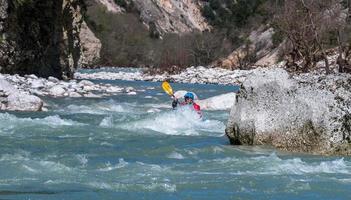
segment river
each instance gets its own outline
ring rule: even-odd
[[[76,99],[64,98],[44,98],[51,111],[38,113],[0,112],[0,199],[153,199],[214,199],[351,199],[351,158],[327,157],[284,153],[270,148],[258,147],[231,147],[224,134],[225,124],[229,115],[228,111],[204,111],[204,120],[199,120],[196,114],[188,111],[171,111],[169,97],[161,90],[160,83],[128,81],[94,81],[125,86],[131,86],[138,90],[136,95],[119,94],[115,96],[97,99],[80,98]],[[193,90],[201,99],[238,90],[232,86],[203,85],[195,84],[172,84],[177,89]]]

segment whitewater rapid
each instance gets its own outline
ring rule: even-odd
[[[0,112],[0,198],[9,199],[153,199],[291,199],[348,199],[350,195],[349,189],[351,185],[351,160],[347,157],[323,157],[279,152],[268,147],[232,147],[224,135],[225,124],[229,115],[227,110],[205,110],[203,119],[199,119],[197,113],[187,110],[172,111],[171,106],[171,99],[164,94],[157,83],[110,81],[105,83],[114,84],[122,87],[131,86],[139,90],[136,96],[124,94],[97,99],[46,98],[49,112],[35,113]],[[174,84],[176,90],[184,89],[194,91],[203,99],[232,92],[234,87],[227,87],[206,85]]]

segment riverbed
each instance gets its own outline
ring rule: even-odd
[[[107,83],[123,87],[132,87],[136,89],[136,95],[124,94],[101,98],[44,98],[50,111],[34,113],[0,112],[0,199],[161,199],[314,199],[351,199],[351,159],[347,157],[326,157],[286,153],[277,151],[268,147],[232,147],[224,134],[225,125],[230,111],[203,111],[204,119],[199,119],[196,113],[186,110],[172,111],[170,99],[162,90],[159,82],[107,80],[92,80],[97,83]],[[239,90],[234,86],[206,85],[198,84],[172,84],[173,88],[193,91],[202,99]]]

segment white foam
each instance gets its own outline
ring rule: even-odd
[[[2,161],[28,161],[30,156],[30,153],[25,151],[18,151],[18,153],[12,154],[5,154],[1,155],[0,159],[0,163]]]
[[[146,111],[149,113],[152,113],[161,112],[161,110],[156,108],[152,108]]]
[[[11,129],[15,128],[18,125],[23,126],[36,124],[51,126],[51,127],[64,126],[80,125],[84,125],[84,124],[67,119],[63,119],[58,115],[50,116],[43,118],[20,118],[10,114],[6,113],[1,113],[0,116],[0,128]]]
[[[131,124],[128,124],[124,127],[127,129],[134,129],[132,130],[139,129],[150,130],[165,134],[172,135],[200,135],[200,131],[210,131],[212,136],[214,132],[219,137],[218,133],[223,134],[225,126],[222,122],[215,120],[202,120],[196,112],[186,107],[181,109],[173,111],[168,111],[164,113],[159,113],[154,117],[135,122]]]
[[[347,174],[351,174],[350,167],[348,167],[345,163],[344,159],[340,159],[331,161],[324,161],[320,163],[307,163],[303,161],[299,158],[293,158],[295,159],[290,159],[283,161],[272,169],[271,168],[272,171],[276,170],[279,172],[291,174],[306,174],[325,173],[332,174],[336,173]]]
[[[111,114],[109,117],[105,117],[101,122],[99,125],[99,126],[107,128],[109,128],[113,127],[114,123],[113,121],[113,117]]]
[[[73,113],[90,114],[98,115],[102,115],[112,113],[129,113],[134,111],[133,107],[128,104],[124,103],[124,104],[119,103],[113,100],[108,100],[110,101],[106,101],[89,105],[70,105],[66,107],[67,108],[62,111]]]
[[[102,115],[106,113],[102,111],[97,109],[94,107],[92,107],[84,105],[79,105],[81,106],[75,105],[69,105],[65,110],[71,113],[84,114],[89,114]]]
[[[177,152],[173,152],[167,156],[168,158],[177,159],[184,159],[185,157],[181,154]]]
[[[151,191],[158,190],[162,190],[166,192],[176,192],[176,186],[175,184],[165,183],[151,183],[153,184],[143,186],[144,189]]]
[[[118,169],[123,168],[129,164],[128,162],[124,161],[124,159],[122,158],[120,158],[118,163],[115,165],[111,165],[111,163],[109,162],[104,165],[106,166],[97,170],[99,171],[106,172]]]
[[[85,155],[78,154],[80,155],[76,155],[77,160],[80,162],[83,167],[85,167],[87,165],[88,161],[87,156]]]

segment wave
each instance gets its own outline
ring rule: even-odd
[[[109,163],[109,162],[105,164],[105,167],[97,169],[99,170],[97,171],[100,171],[105,172],[114,170],[122,168],[128,165],[129,163],[123,160],[125,159],[121,158],[120,158],[118,163],[115,165],[111,165],[111,163]]]
[[[148,129],[160,133],[170,135],[178,135],[195,136],[200,135],[201,132],[209,132],[210,135],[214,135],[218,136],[219,132],[221,137],[224,132],[225,126],[222,122],[215,120],[205,120],[201,119],[197,113],[190,109],[185,108],[173,111],[169,111],[161,113],[156,113],[156,115],[147,119],[142,120],[127,124],[123,127],[129,130],[144,130],[146,133]]]
[[[212,169],[216,169],[216,174],[218,171],[218,167],[222,166],[226,172],[223,172],[228,174],[237,175],[262,175],[266,174],[275,175],[292,175],[315,174],[346,174],[351,175],[351,167],[350,163],[346,162],[343,158],[334,160],[317,162],[310,162],[304,161],[300,158],[284,159],[279,158],[274,152],[272,155],[266,156],[251,157],[235,158],[229,157],[217,159],[209,160],[200,160],[199,163],[202,166],[199,166],[200,170],[204,165],[211,173]],[[244,168],[247,171],[243,171]]]
[[[107,117],[106,117],[100,122],[99,126],[107,128],[110,128],[114,126],[113,116],[111,115]]]
[[[89,105],[90,106],[84,105],[70,105],[65,108],[67,109],[64,109],[65,112],[83,114],[89,114],[102,115],[115,112],[118,113],[130,112],[132,108],[130,106],[126,105],[122,105],[118,104],[113,101],[109,101],[107,102],[101,103]]]
[[[19,126],[23,127],[27,126],[40,125],[53,127],[64,126],[77,126],[86,125],[69,119],[63,119],[58,115],[48,116],[44,118],[23,118],[17,117],[14,115],[7,113],[1,113],[0,116],[0,130],[9,130],[14,129]]]
[[[167,156],[168,158],[175,159],[184,159],[185,157],[181,154],[177,152],[173,152]]]
[[[17,168],[16,173],[20,172],[24,173],[37,174],[49,174],[53,173],[60,174],[74,171],[74,168],[69,167],[59,162],[44,159],[40,158],[36,158],[28,152],[24,151],[18,151],[17,153],[11,154],[5,154],[1,155],[0,159],[0,163],[2,163],[2,165],[7,165],[12,168]]]

